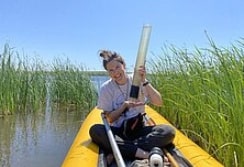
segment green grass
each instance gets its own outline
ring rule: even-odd
[[[90,74],[86,72],[82,67],[77,67],[71,64],[67,61],[55,60],[49,71],[44,70],[47,65],[43,64],[43,62],[35,58],[34,59],[30,59],[26,56],[19,55],[19,53],[13,49],[10,48],[8,44],[6,44],[0,58],[0,78],[1,76],[0,85],[0,116],[2,117],[5,115],[12,114],[16,112],[35,112],[40,110],[44,111],[46,104],[47,98],[49,98],[51,105],[59,108],[55,108],[58,110],[64,109],[68,111],[70,109],[78,111],[88,111],[95,106],[97,95],[95,88],[90,80]]]
[[[243,138],[244,128],[244,79],[244,57],[243,50],[244,44],[239,40],[238,47],[233,45],[229,48],[223,48],[217,47],[213,41],[210,40],[210,48],[202,49],[195,48],[191,53],[186,49],[181,49],[174,46],[165,46],[162,50],[162,54],[158,56],[149,64],[151,70],[153,83],[159,90],[163,96],[164,102],[164,107],[160,112],[164,115],[178,128],[208,152],[215,157],[226,166],[244,166],[244,160],[242,156],[244,155],[244,142]]]
[[[44,102],[45,98],[45,86],[43,76],[40,71],[40,67],[34,64],[30,66],[27,66],[28,60],[22,57],[16,52],[12,49],[6,44],[0,58],[0,65],[1,63],[0,72],[0,78],[1,76],[0,85],[0,114],[2,115],[11,114],[15,112],[20,112],[33,111],[42,106]],[[36,64],[40,64],[39,62],[35,62]]]
[[[64,106],[71,106],[71,105],[75,106],[75,110],[80,110],[87,109],[88,111],[95,106],[97,97],[97,93],[93,84],[90,79],[90,76],[88,72],[87,74],[83,68],[84,67],[77,67],[69,63],[69,60],[64,61],[57,59],[56,59],[53,65],[52,74],[53,79],[52,84],[52,91],[51,89],[53,100],[56,104]]]

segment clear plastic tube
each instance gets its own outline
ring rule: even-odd
[[[132,98],[137,99],[139,94],[139,88],[141,83],[140,76],[138,72],[138,70],[140,67],[145,65],[145,62],[148,46],[151,33],[151,28],[153,28],[149,25],[147,24],[143,26],[142,35],[141,33],[141,38],[138,51],[136,62],[134,69],[133,80],[131,89],[130,94],[130,98]]]

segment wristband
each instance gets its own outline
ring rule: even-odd
[[[147,81],[143,83],[143,85],[144,87],[150,83],[151,82]]]

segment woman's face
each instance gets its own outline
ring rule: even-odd
[[[108,70],[109,75],[113,80],[119,84],[125,84],[127,81],[125,67],[123,64],[115,60],[111,60],[113,61],[108,62],[106,66],[107,68],[107,72]]]

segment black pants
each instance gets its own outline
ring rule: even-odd
[[[171,143],[173,140],[175,136],[175,131],[172,126],[161,124],[163,125],[150,126],[146,126],[138,130],[137,131],[137,132],[133,134],[133,139],[129,139],[123,135],[122,131],[124,130],[122,128],[112,127],[111,128],[112,131],[118,144],[120,150],[123,157],[134,158],[136,153],[137,148],[140,148],[146,151],[150,151],[153,147],[159,147],[161,148]],[[96,124],[91,127],[89,132],[91,137],[92,141],[102,148],[106,153],[111,153],[112,149],[106,132],[105,127],[103,124]]]

